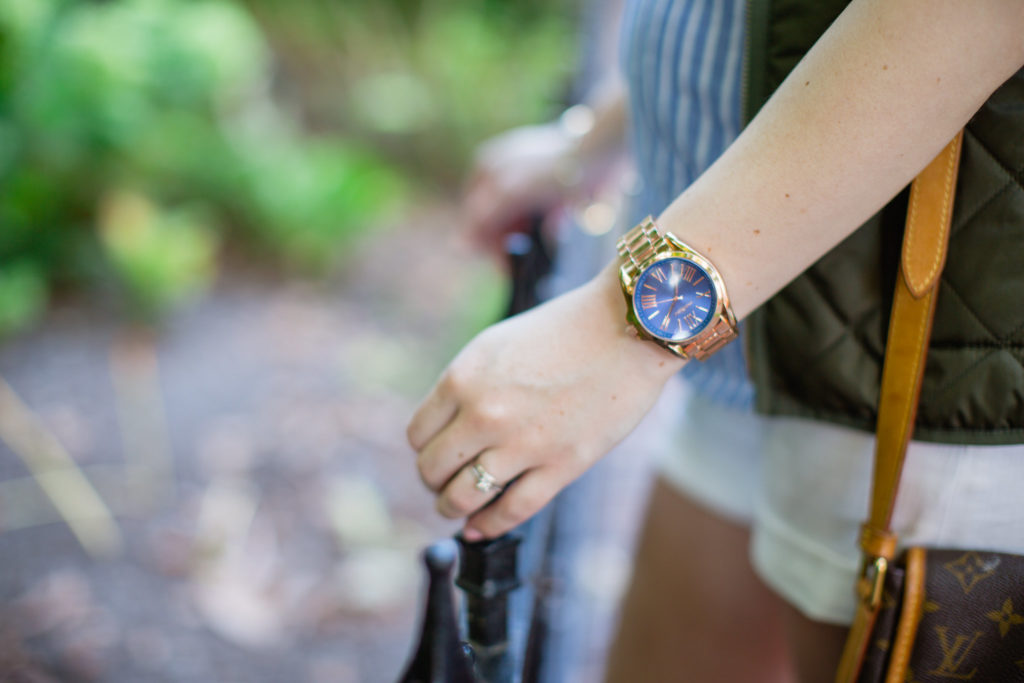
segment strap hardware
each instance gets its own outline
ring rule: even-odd
[[[885,578],[888,570],[888,560],[884,557],[876,557],[870,560],[866,559],[858,587],[860,597],[870,609],[877,610],[881,603]]]

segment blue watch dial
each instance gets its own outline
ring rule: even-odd
[[[633,306],[636,317],[645,330],[657,338],[673,342],[688,340],[704,329],[711,320],[717,305],[717,293],[706,270],[692,261],[682,258],[669,258],[654,263],[641,273],[637,280],[633,298]]]

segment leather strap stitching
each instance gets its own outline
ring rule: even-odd
[[[918,280],[918,274],[911,264],[909,256],[919,249],[914,247],[914,243],[919,214],[918,200],[921,193],[912,187],[911,198],[911,205],[907,223],[907,233],[903,254],[908,285],[915,298],[920,298],[926,290],[935,285],[935,276],[940,269],[946,251],[945,247],[936,249],[929,269],[922,279]],[[945,233],[950,230],[950,215],[952,208],[949,194],[953,191],[959,159],[958,151],[961,144],[962,132],[952,140],[941,153],[947,156],[945,169],[943,173],[943,196],[941,208],[940,239],[945,240]]]

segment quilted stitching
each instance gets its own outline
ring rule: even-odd
[[[935,426],[958,421],[962,412],[972,410],[973,392],[979,392],[973,380],[993,372],[1008,377],[1024,373],[1024,356],[1019,349],[1007,348],[1017,342],[1024,342],[1019,336],[1024,327],[1024,306],[1001,306],[997,317],[991,318],[983,311],[985,300],[977,301],[976,272],[970,268],[960,268],[955,255],[959,253],[971,253],[971,239],[983,225],[998,225],[1002,215],[1013,215],[1015,207],[1024,206],[1024,185],[1021,181],[1024,164],[1013,170],[969,125],[967,132],[970,142],[970,165],[976,181],[990,184],[991,189],[970,204],[965,203],[955,222],[951,240],[951,264],[943,274],[940,297],[940,319],[955,320],[962,326],[954,336],[946,329],[947,339],[937,332],[935,341],[945,347],[959,344],[958,358],[967,362],[940,380],[935,372],[926,376],[927,401],[920,416],[920,424]],[[1011,267],[1004,259],[1003,269],[994,275],[1011,281],[1019,275],[1021,263]],[[1012,409],[1016,399],[1012,394],[1004,397],[1001,412],[997,409],[993,419],[1001,421]],[[1024,243],[1018,253],[1024,255]]]
[[[1005,181],[1001,184],[993,184],[989,194],[976,199],[969,197],[970,204],[962,205],[960,201],[954,209],[954,218],[951,227],[951,240],[955,238],[963,229],[968,226],[987,205],[998,198],[1002,193],[1013,189],[1024,190],[1024,182],[1021,177],[1024,173],[1024,164],[1016,170],[1012,170],[973,132],[971,125],[965,128],[964,151],[965,156],[981,151],[991,163],[989,170],[1005,175]]]
[[[1024,305],[1024,283],[1019,275],[1024,263],[1024,148],[996,144],[988,127],[1007,135],[1006,126],[986,120],[984,110],[969,126],[965,137],[964,162],[951,234],[950,259],[941,281],[935,334],[932,341],[933,362],[926,371],[922,405],[918,415],[919,437],[972,441],[968,433],[981,429],[990,435],[1003,432],[1011,442],[1024,440]],[[870,282],[860,282],[849,292],[837,294],[836,288],[847,281],[835,271],[842,260],[826,257],[766,307],[765,354],[758,359],[766,364],[768,375],[761,378],[760,390],[770,387],[768,401],[760,400],[761,407],[792,414],[803,414],[873,429],[877,385],[856,380],[857,373],[880,375],[882,347],[878,333],[886,324],[888,301],[878,301]],[[841,246],[842,258],[871,258],[871,243],[863,242],[851,248]],[[884,227],[873,226],[880,236],[891,236],[893,213]],[[865,298],[851,303],[850,292]],[[993,305],[993,291],[1004,299]],[[1015,121],[1013,130],[1019,132],[1023,127]]]
[[[987,344],[983,343],[979,348],[984,349],[981,356],[975,361],[965,367],[958,373],[944,382],[929,388],[935,397],[949,397],[955,385],[979,366],[988,361],[990,357],[1004,351],[1003,339],[993,332],[970,306],[964,298],[952,284],[945,282],[943,293],[950,292],[956,295],[959,303],[966,312],[984,328],[989,338]],[[1018,358],[1010,354],[1006,355],[1024,369],[1024,358]]]
[[[871,322],[876,324],[880,313],[879,306],[869,306],[860,312],[850,316],[845,315],[836,304],[829,292],[828,284],[822,281],[815,272],[808,272],[807,281],[813,285],[818,300],[830,314],[838,328],[835,336],[823,342],[823,346],[810,354],[810,363],[828,354],[841,344],[846,337],[852,337],[854,341],[864,347],[864,352],[869,353],[866,329],[866,323]]]

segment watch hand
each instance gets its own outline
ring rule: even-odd
[[[662,323],[662,329],[667,328],[669,322],[675,306],[679,299],[678,290],[679,283],[677,282],[674,292],[672,303]]]
[[[680,298],[679,289],[682,280],[681,276],[676,282],[673,293],[673,300],[672,307],[674,308],[676,302],[678,302]],[[672,308],[670,308],[669,315],[672,312]]]

